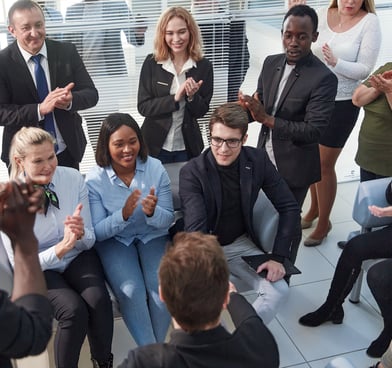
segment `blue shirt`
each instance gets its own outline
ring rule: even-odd
[[[47,214],[37,214],[34,226],[34,233],[39,243],[39,257],[42,270],[54,270],[62,273],[70,263],[77,255],[83,251],[91,248],[95,242],[94,230],[92,224],[88,196],[88,191],[83,178],[79,171],[71,168],[58,166],[54,174],[52,181],[49,186],[56,193],[59,200],[59,210],[50,204],[48,208]],[[84,223],[84,228],[85,234],[81,240],[76,241],[75,247],[64,255],[62,259],[58,258],[55,251],[55,246],[64,238],[64,222],[67,216],[73,214],[78,203],[82,203],[83,207],[81,213]],[[3,232],[1,235],[9,258],[12,265],[14,264],[13,253],[10,241]]]
[[[118,177],[111,166],[102,168],[98,166],[93,167],[87,175],[86,180],[89,191],[89,198],[93,224],[97,240],[102,241],[112,237],[127,246],[137,239],[145,243],[153,239],[167,234],[169,228],[174,220],[173,203],[169,177],[165,169],[160,161],[149,156],[144,163],[137,157],[135,175],[129,187]],[[153,216],[147,217],[142,210],[140,202],[132,214],[127,220],[123,220],[122,209],[127,199],[136,188],[142,192],[141,200],[149,194],[151,187],[155,187],[155,194],[158,200]]]

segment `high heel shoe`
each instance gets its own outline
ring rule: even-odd
[[[327,236],[331,229],[332,229],[332,225],[330,221],[329,221],[326,235],[323,237],[319,239],[317,238],[308,237],[304,240],[303,245],[309,247],[316,246],[320,245]]]
[[[313,312],[307,314],[303,316],[299,319],[299,323],[305,326],[316,327],[326,322],[330,321],[334,324],[341,324],[343,320],[344,316],[344,311],[342,306],[340,305],[331,309],[331,307],[325,303],[321,307]]]
[[[314,220],[318,219],[317,218],[317,217],[312,220],[307,220],[303,218],[301,218],[301,227],[302,229],[306,229],[312,227]]]

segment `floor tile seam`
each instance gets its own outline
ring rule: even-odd
[[[290,341],[295,348],[296,349],[303,360],[303,362],[302,363],[294,364],[296,365],[283,366],[280,368],[295,366],[299,366],[299,365],[307,363],[307,361],[304,355],[293,339],[280,320],[278,316],[276,316],[275,319],[284,332],[287,336]]]
[[[328,356],[324,357],[316,358],[318,359],[312,359],[305,362],[310,365],[310,363],[315,363],[319,361],[327,359],[331,360],[338,357],[341,357],[345,355],[354,353],[361,352],[366,350],[366,348],[359,348],[361,349],[356,349],[341,353]]]

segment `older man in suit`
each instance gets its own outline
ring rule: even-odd
[[[9,146],[14,135],[22,126],[39,126],[51,131],[57,142],[57,156],[59,165],[73,167],[78,169],[86,146],[86,140],[82,127],[82,120],[77,111],[93,107],[98,101],[98,93],[74,45],[70,43],[64,43],[46,39],[45,20],[43,12],[38,4],[30,0],[19,0],[12,5],[8,13],[9,25],[8,29],[17,40],[0,52],[0,125],[4,126],[2,153],[1,158],[8,166],[9,160]],[[46,92],[41,89],[46,87]]]
[[[337,78],[311,51],[311,44],[317,40],[318,34],[317,30],[318,20],[316,12],[307,5],[298,5],[291,8],[285,15],[282,30],[282,40],[285,53],[269,56],[265,60],[258,82],[257,92],[252,97],[240,94],[240,100],[243,106],[248,108],[254,120],[260,122],[262,126],[257,147],[265,147],[270,158],[288,184],[301,208],[309,186],[321,178],[318,142],[323,131],[328,124],[333,111],[337,85]]]

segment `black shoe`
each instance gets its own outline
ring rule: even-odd
[[[392,336],[384,329],[381,333],[379,337],[371,343],[366,352],[368,356],[375,358],[380,358],[388,348],[390,344]]]
[[[338,240],[337,245],[340,249],[344,249],[344,248],[347,243],[347,241],[339,241]]]
[[[330,320],[333,324],[341,324],[343,320],[344,315],[344,311],[341,305],[331,310],[331,308],[324,303],[320,308],[315,311],[311,313],[306,314],[299,319],[299,323],[303,325],[311,327],[315,327],[320,325]]]

